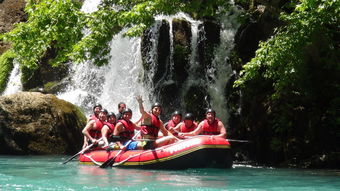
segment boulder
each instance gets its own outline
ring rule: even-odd
[[[78,107],[66,101],[59,99],[54,95],[50,94],[44,94],[36,92],[20,92],[20,93],[4,96],[0,96],[0,154],[73,154],[80,150],[83,142],[83,138],[81,130],[86,124],[86,118],[79,109]]]

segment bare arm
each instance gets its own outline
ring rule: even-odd
[[[169,130],[171,132],[180,132],[180,128],[183,123],[184,122],[181,122],[174,127],[170,127]]]
[[[94,128],[95,128],[95,121],[93,120],[91,120],[85,127],[82,131],[82,132],[87,139],[90,140],[91,140],[92,143],[95,143],[96,139],[92,138],[90,134],[89,133],[90,130]]]
[[[107,125],[104,125],[102,129],[101,128],[101,132],[102,138],[105,144],[104,145],[104,146],[108,146],[108,144],[109,144],[107,139],[107,135],[109,128]]]
[[[224,125],[220,120],[218,123],[218,129],[220,133],[221,134],[215,136],[226,138],[226,133],[227,135],[226,130],[226,129]]]
[[[183,137],[188,136],[194,136],[198,135],[202,132],[203,128],[203,122],[199,123],[198,127],[193,131],[185,133],[179,133],[179,135]]]
[[[141,96],[139,95],[140,96],[136,96],[136,100],[137,100],[139,104],[139,108],[140,112],[142,115],[142,117],[140,118],[145,119],[151,118],[150,114],[145,111],[143,104],[143,100]]]
[[[115,136],[119,136],[120,132],[123,131],[123,125],[120,121],[119,123],[117,123],[116,127],[115,127],[113,135]],[[123,150],[125,148],[123,144],[119,141],[116,141],[116,143],[120,148],[121,149]]]
[[[160,126],[160,130],[164,136],[168,136],[169,134],[173,135],[164,127],[164,125],[161,121]]]

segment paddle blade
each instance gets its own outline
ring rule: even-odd
[[[113,157],[107,160],[102,164],[101,163],[100,168],[105,168],[109,167],[113,165],[115,161],[115,157]]]
[[[72,160],[73,158],[77,157],[80,153],[80,152],[76,154],[71,157],[67,160],[62,163],[63,164],[65,164]]]

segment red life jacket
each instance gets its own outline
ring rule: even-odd
[[[107,122],[103,123],[109,127],[106,137],[108,138],[113,134],[115,126],[114,124]]]
[[[221,133],[218,130],[218,125],[219,119],[215,118],[214,122],[211,124],[208,123],[207,119],[204,120],[203,126],[203,130],[201,134],[206,135],[217,135]]]
[[[154,137],[158,137],[158,133],[161,125],[161,123],[158,117],[153,114],[151,114],[151,125],[142,125],[141,127],[141,131],[142,135],[150,135]]]
[[[169,120],[167,124],[167,129],[169,129],[171,127],[177,127],[175,126],[179,123],[175,124],[173,120]]]
[[[89,132],[90,136],[95,139],[97,139],[101,137],[101,130],[105,122],[100,121],[99,119],[95,119],[96,127],[95,129],[91,129]]]
[[[180,127],[180,132],[181,132],[185,133],[190,132],[196,129],[197,127],[197,123],[195,122],[192,123],[191,127],[187,127],[184,122],[183,123]]]
[[[90,120],[95,120],[99,118],[94,114],[92,114],[89,119]]]
[[[124,140],[129,140],[133,138],[134,134],[134,127],[131,121],[127,121],[123,119],[120,119],[122,120],[117,121],[122,123],[124,127],[124,131],[120,132],[119,135],[123,140],[126,139]]]

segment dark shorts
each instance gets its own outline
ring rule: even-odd
[[[143,150],[155,149],[155,141],[142,141],[141,143],[143,147]]]

